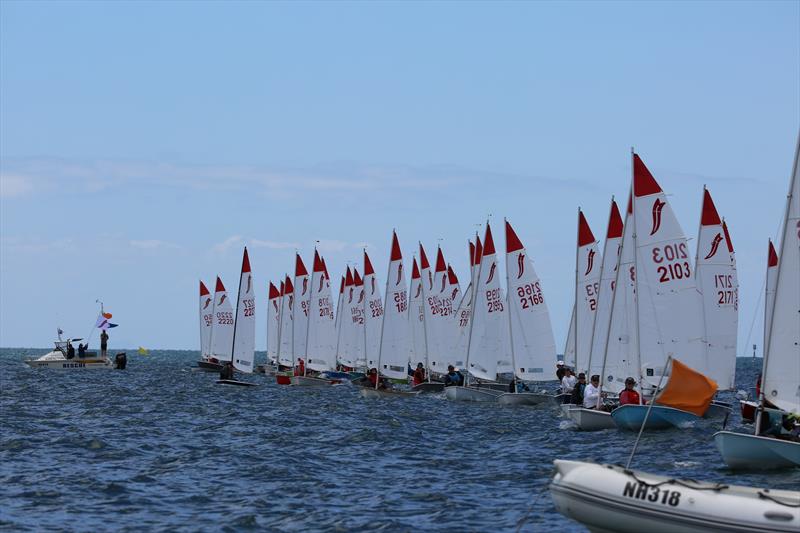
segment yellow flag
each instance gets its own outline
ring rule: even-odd
[[[148,350],[145,348],[140,346],[138,349],[138,354],[141,355],[149,355],[149,350]]]

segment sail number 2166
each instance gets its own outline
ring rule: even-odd
[[[524,285],[517,288],[518,296],[523,310],[543,303],[544,303],[543,295],[538,281]]]

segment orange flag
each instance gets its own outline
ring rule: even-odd
[[[708,408],[717,390],[716,382],[675,359],[672,359],[672,367],[670,376],[667,384],[656,399],[656,403],[696,414],[698,416],[702,416]]]

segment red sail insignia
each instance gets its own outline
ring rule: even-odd
[[[584,276],[588,275],[592,270],[593,268],[593,262],[595,254],[595,251],[590,249],[587,258],[587,268],[584,274]]]
[[[653,225],[651,230],[650,235],[654,235],[658,230],[660,228],[663,208],[666,204],[666,202],[660,200],[660,198],[656,198],[652,208]]]
[[[708,254],[704,259],[709,259],[715,255],[722,240],[722,237],[720,233],[717,233],[713,240],[712,239],[711,248]]]
[[[524,272],[524,259],[525,255],[521,252],[518,256],[517,260],[518,264],[518,274],[517,279],[520,279]]]

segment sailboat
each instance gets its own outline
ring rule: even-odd
[[[277,369],[278,361],[278,341],[280,321],[280,316],[281,294],[279,289],[270,281],[268,293],[267,330],[267,363],[265,367],[269,367],[273,368],[272,373]]]
[[[402,256],[396,232],[393,231],[389,266],[387,274],[386,288],[384,301],[385,303],[380,335],[377,366],[377,375],[374,387],[365,386],[361,388],[361,394],[366,398],[389,396],[415,396],[420,391],[404,391],[391,387],[381,387],[381,376],[390,380],[398,380],[407,379],[407,367],[411,351],[408,318],[408,298],[402,260]]]
[[[230,360],[230,352],[233,340],[234,318],[233,309],[222,281],[217,275],[212,306],[212,324],[209,336],[209,348],[208,359],[213,365],[197,365],[203,369],[220,371],[224,362]]]
[[[465,360],[469,339],[469,326],[472,312],[473,288],[479,265],[479,259],[482,254],[482,243],[476,234],[476,243],[469,241],[470,283],[462,294],[459,302],[456,307],[455,318],[455,325],[456,329],[454,346],[455,350],[453,357],[455,368],[465,368],[466,365]]]
[[[221,370],[222,365],[216,359],[212,358],[210,345],[212,328],[214,316],[214,299],[210,294],[204,283],[200,281],[199,313],[200,333],[200,359],[197,363],[197,367],[204,370],[217,371]]]
[[[297,367],[302,360],[303,366],[307,366],[308,358],[306,351],[306,336],[308,331],[310,298],[309,279],[309,274],[299,254],[300,253],[296,253],[295,268],[295,274],[293,283],[294,291],[294,304],[292,308],[293,315],[292,326],[292,340],[294,365]]]
[[[363,335],[365,360],[368,368],[374,367],[378,359],[380,335],[383,319],[383,304],[375,272],[366,250],[364,250],[363,258],[364,272],[363,285],[364,297],[362,301],[364,322]]]
[[[287,385],[291,384],[291,378],[295,361],[294,357],[293,334],[293,325],[294,287],[290,278],[287,274],[281,284],[281,296],[278,331],[278,350],[277,354],[278,372],[276,372],[276,382],[281,385]]]
[[[336,370],[336,336],[330,282],[326,274],[326,269],[323,261],[315,248],[307,311],[308,316],[304,350],[308,358],[303,375],[296,375],[291,378],[292,385],[302,386],[325,386],[338,383],[342,380],[326,378],[325,373]]]
[[[799,136],[790,183],[781,241],[780,258],[777,268],[774,297],[766,342],[763,362],[758,411],[753,435],[722,431],[713,435],[716,445],[726,464],[731,468],[763,469],[800,467],[800,442],[762,435],[763,428],[769,428],[773,432],[782,432],[781,425],[788,413],[800,413],[800,318],[800,258],[800,140]]]
[[[539,278],[534,269],[532,260],[509,222],[505,220],[506,244],[506,273],[508,293],[506,319],[507,319],[513,374],[511,386],[513,391],[498,396],[498,402],[503,404],[526,405],[534,405],[554,401],[555,396],[549,393],[537,391],[520,391],[517,382],[541,382],[550,381],[550,368],[556,358],[556,347],[549,313]]]
[[[423,392],[441,392],[445,385],[438,381],[433,381],[430,361],[428,357],[426,327],[426,318],[425,308],[426,304],[423,293],[423,283],[415,256],[412,260],[412,272],[409,298],[408,318],[411,340],[411,358],[409,362],[412,368],[421,363],[425,369],[426,381],[413,386],[411,390]]]
[[[233,322],[232,335],[229,359],[235,370],[246,373],[253,373],[254,369],[255,337],[255,289],[253,281],[247,248],[245,247],[243,255],[236,309]],[[233,379],[219,379],[216,383],[243,386],[254,386],[257,384]]]
[[[589,351],[588,377],[595,375],[601,376],[600,388],[602,392],[606,374],[605,367],[607,361],[606,352],[607,341],[610,329],[614,292],[619,264],[621,257],[620,253],[623,237],[623,222],[617,205],[612,197],[601,266],[599,287],[597,291],[596,309]],[[576,425],[579,430],[591,431],[614,428],[615,425],[608,412],[601,409],[599,404],[590,409],[581,406],[572,406],[567,409],[567,415]],[[613,392],[619,392],[619,388],[614,386],[613,378],[609,385]],[[618,306],[618,313],[624,312],[623,306]],[[614,352],[612,358],[617,358],[620,352]],[[620,304],[626,301],[620,298]],[[632,289],[629,296],[633,297]]]
[[[498,355],[503,353],[508,343],[504,340],[508,335],[508,320],[505,315],[506,303],[501,286],[495,248],[489,223],[487,222],[484,242],[477,275],[472,289],[473,297],[472,313],[469,325],[469,334],[467,346],[465,386],[450,386],[445,388],[447,399],[457,401],[495,402],[505,391],[486,387],[478,387],[480,380],[493,382],[497,379]],[[470,386],[470,378],[477,382]]]
[[[662,189],[637,154],[633,153],[633,221],[634,265],[636,348],[638,382],[643,393],[655,394],[664,377],[668,375],[667,362],[679,355],[682,364],[703,376],[707,376],[709,367],[706,348],[701,296],[697,289],[686,238]],[[636,405],[626,404],[612,411],[611,417],[619,428],[639,430],[647,415],[647,428],[654,429],[683,425],[700,417],[696,412],[685,411],[665,405]]]

